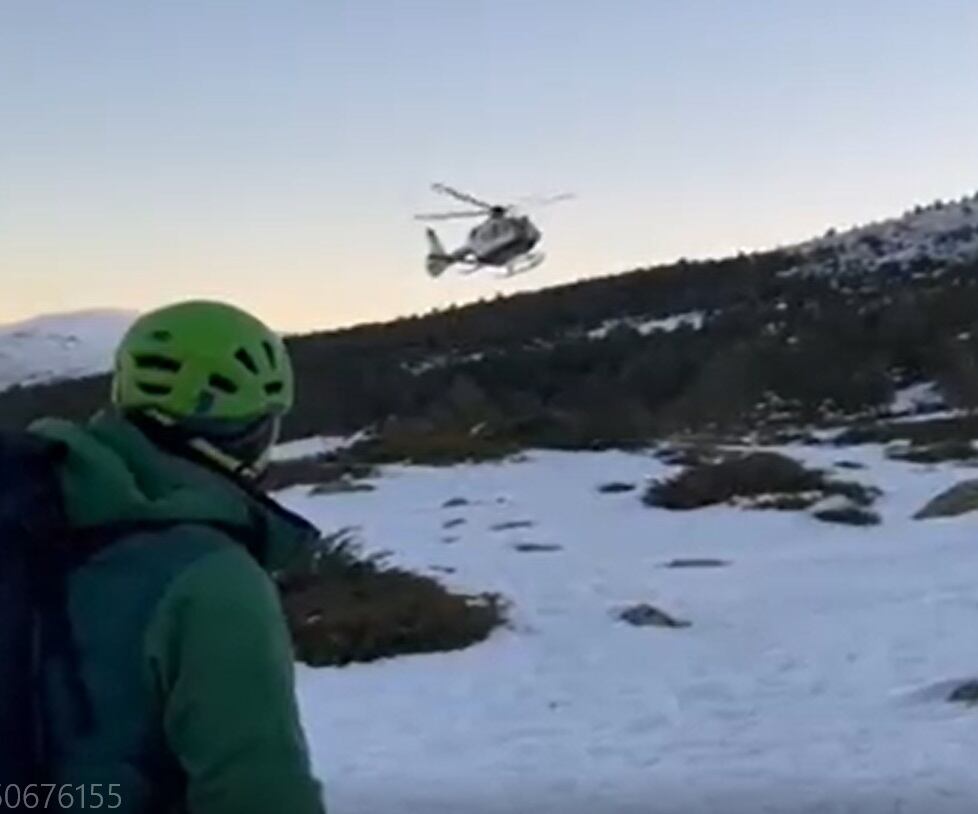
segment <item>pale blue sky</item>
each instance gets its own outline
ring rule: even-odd
[[[43,311],[108,305],[139,308],[189,296],[221,296],[252,308],[283,329],[346,324],[678,258],[771,246],[978,189],[978,3],[969,0],[134,0],[0,0],[0,321]],[[540,212],[549,263],[518,281],[464,279],[431,281],[423,273],[424,236],[410,214],[443,204],[426,187],[439,179],[494,199],[572,190],[579,199]]]

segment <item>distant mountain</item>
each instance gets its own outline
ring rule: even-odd
[[[13,324],[0,325],[0,391],[16,385],[31,385],[99,373],[110,369],[114,349],[136,316],[134,312],[119,310],[97,309],[76,312],[41,316]]]

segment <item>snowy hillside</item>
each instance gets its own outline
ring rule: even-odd
[[[635,492],[600,494],[596,487],[611,480],[640,484],[668,469],[650,455],[618,453],[533,453],[523,462],[441,468],[388,467],[370,492],[313,498],[299,488],[283,493],[284,502],[329,530],[357,525],[370,551],[391,550],[395,561],[469,591],[498,590],[511,599],[513,627],[464,652],[410,657],[339,669],[299,670],[301,702],[314,756],[333,810],[345,814],[543,812],[547,814],[755,814],[759,812],[965,814],[978,802],[978,712],[945,700],[957,681],[978,675],[975,587],[978,559],[974,518],[917,522],[910,517],[932,495],[975,472],[947,465],[924,467],[887,460],[877,446],[846,449],[799,447],[782,451],[829,469],[842,459],[866,467],[844,473],[883,488],[882,525],[866,529],[820,523],[805,514],[716,508],[682,513],[644,507]],[[614,617],[621,607],[647,601],[692,624],[687,628],[631,627]],[[670,568],[670,560],[693,557],[722,560],[720,568]],[[470,501],[460,508],[444,508],[451,497]]]
[[[824,236],[792,248],[806,256],[806,262],[797,270],[804,272],[840,272],[886,270],[914,270],[919,263],[937,265],[975,259],[978,255],[978,193],[955,202],[938,202],[926,207],[918,207],[902,216],[840,232],[832,230]]]
[[[19,384],[23,385],[87,375],[102,372],[110,368],[114,349],[135,317],[132,312],[113,310],[92,310],[38,317],[23,322],[0,326],[0,390]]]
[[[785,302],[767,302],[747,293],[760,277],[750,278],[748,255],[697,264],[684,261],[672,266],[636,271],[629,290],[629,274],[579,283],[581,297],[576,301],[569,290],[538,293],[539,311],[552,317],[534,322],[526,317],[530,309],[514,309],[509,318],[516,334],[486,340],[482,349],[469,341],[462,350],[412,357],[401,366],[416,375],[492,361],[511,351],[517,339],[528,353],[558,349],[560,345],[584,338],[600,340],[633,332],[643,337],[677,333],[677,344],[738,308],[789,307]],[[773,252],[753,255],[761,266],[764,258],[782,257],[778,267],[775,260],[769,268],[779,277],[851,278],[860,274],[862,290],[876,297],[881,286],[911,286],[915,281],[928,283],[954,265],[978,261],[978,193],[953,202],[940,202],[916,207],[900,216],[844,230],[831,230],[823,236]],[[460,317],[441,343],[450,345],[463,331],[464,321]],[[813,296],[813,290],[801,287],[790,295],[797,302]],[[724,276],[709,277],[710,263],[725,269]],[[495,317],[505,325],[508,316],[501,305]],[[648,273],[648,287],[639,285],[639,275]],[[744,272],[742,288],[730,282]],[[740,317],[750,325],[750,313]],[[805,320],[803,314],[784,317]],[[485,331],[480,325],[472,332]],[[761,322],[752,323],[765,330]]]

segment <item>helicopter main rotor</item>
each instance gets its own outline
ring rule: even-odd
[[[415,219],[423,221],[434,221],[491,216],[497,217],[516,214],[518,210],[540,208],[575,198],[574,193],[565,193],[549,196],[534,195],[520,199],[517,206],[509,205],[494,205],[445,184],[435,183],[431,185],[433,191],[450,197],[478,208],[474,210],[463,210],[439,213],[428,213],[415,216]]]
[[[431,213],[415,215],[414,219],[423,221],[438,221],[465,218],[479,217],[484,218],[487,214],[487,210],[479,210],[477,211],[462,211],[439,213]]]
[[[565,201],[576,199],[575,193],[562,193],[549,196],[528,196],[519,200],[519,206],[522,208],[541,208]]]
[[[441,183],[434,183],[431,187],[433,191],[452,197],[460,201],[476,206],[485,211],[489,211],[495,208],[494,206],[473,196]]]

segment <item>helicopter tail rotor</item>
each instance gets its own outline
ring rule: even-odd
[[[431,277],[437,278],[454,262],[452,257],[447,253],[443,244],[434,229],[428,228],[426,234],[429,246],[429,252],[426,258],[426,270]]]

